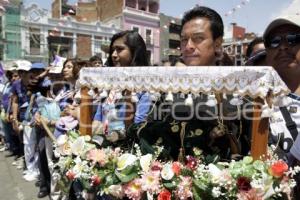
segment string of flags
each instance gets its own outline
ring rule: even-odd
[[[238,10],[240,9],[248,3],[251,1],[249,0],[242,0],[241,3],[232,8],[232,9],[224,14],[225,17],[227,17],[233,14]]]

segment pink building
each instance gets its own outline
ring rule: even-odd
[[[121,13],[119,13],[103,20],[106,23],[110,23],[114,24],[119,28],[123,30],[136,30],[144,39],[147,46],[147,50],[150,60],[151,64],[160,63],[160,29],[159,6],[159,0],[122,0],[122,6],[121,10],[116,4],[112,9],[120,9]]]

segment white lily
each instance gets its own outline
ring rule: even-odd
[[[57,142],[56,140],[58,146],[61,146],[65,144],[68,140],[68,136],[64,134],[62,135],[61,135],[57,138]]]
[[[173,178],[174,174],[173,170],[172,169],[172,165],[169,163],[168,163],[164,165],[162,170],[161,173],[161,177],[165,180],[171,180]]]
[[[88,171],[87,162],[88,161],[83,160],[83,161],[79,158],[81,157],[76,157],[76,159],[74,160],[76,164],[75,165],[72,170],[75,174],[76,179],[77,178],[81,177],[81,176],[84,172]]]
[[[84,152],[85,143],[85,139],[84,136],[80,136],[82,137],[78,137],[71,145],[71,149],[73,154],[78,156],[83,154]]]
[[[67,142],[57,148],[58,152],[60,155],[67,156],[72,155],[71,147],[69,142]]]
[[[148,154],[143,156],[140,158],[140,165],[143,171],[145,172],[149,171],[151,163],[153,157],[152,154]]]
[[[117,170],[121,171],[122,170],[126,168],[126,167],[134,164],[134,163],[137,159],[138,158],[134,155],[126,153],[126,154],[121,155],[118,159],[117,162]]]

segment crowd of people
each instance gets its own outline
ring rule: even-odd
[[[80,69],[87,66],[98,67],[150,66],[145,43],[142,37],[136,31],[123,31],[112,36],[108,60],[104,64],[99,56],[93,56],[87,64],[75,59],[66,59],[63,64],[61,72],[40,63],[17,63],[6,68],[5,75],[7,80],[2,89],[1,114],[3,151],[7,152],[5,156],[14,156],[15,160],[12,164],[23,171],[23,178],[27,181],[35,181],[39,189],[37,196],[41,198],[50,195],[51,199],[80,199],[80,187],[75,186],[81,183],[74,183],[68,196],[62,194],[53,178],[55,158],[53,154],[53,141],[61,135],[66,134],[71,130],[79,128],[80,112],[80,89],[77,85]],[[238,159],[242,156],[249,154],[251,136],[250,129],[251,121],[240,119],[232,121],[221,121],[216,119],[205,121],[194,118],[187,121],[178,121],[174,115],[187,115],[186,107],[176,107],[174,113],[166,113],[161,120],[153,119],[155,109],[153,107],[158,106],[168,98],[168,94],[163,95],[154,103],[147,91],[136,94],[136,102],[130,102],[131,98],[125,98],[131,95],[123,92],[124,99],[120,99],[117,91],[112,90],[107,93],[93,89],[93,111],[92,134],[103,136],[106,145],[130,149],[134,142],[140,145],[142,153],[154,153],[152,145],[157,144],[164,146],[162,159],[183,160],[185,155],[190,155],[194,147],[198,147],[207,155],[214,155],[217,159],[225,160]],[[276,120],[270,119],[270,144],[278,144],[278,154],[288,161],[289,166],[298,165],[300,160],[300,139],[298,135],[300,128],[300,22],[289,16],[271,22],[265,31],[263,37],[253,41],[247,52],[249,59],[246,64],[252,66],[270,65],[274,68],[291,91],[288,106],[281,107],[274,111],[277,116]],[[181,39],[181,58],[163,63],[170,66],[207,66],[228,65],[229,59],[222,51],[224,28],[222,19],[216,11],[206,7],[197,6],[185,13],[182,20]],[[238,112],[238,108],[225,102],[227,115]],[[180,93],[174,96],[173,102],[185,101],[185,95]],[[208,96],[202,95],[193,100],[199,102],[207,100]],[[205,106],[199,115],[206,116],[210,108]],[[135,106],[129,113],[127,108],[130,104]],[[128,114],[134,116],[128,119]],[[181,135],[184,128],[185,135]]]

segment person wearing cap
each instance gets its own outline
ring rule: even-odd
[[[41,82],[48,71],[44,71],[45,65],[42,63],[34,63],[29,66],[28,70],[23,68],[19,69],[19,73],[21,74],[21,80],[16,87],[15,93],[17,94],[18,100],[18,105],[20,109],[20,115],[18,124],[17,128],[22,128],[24,148],[24,155],[26,166],[26,170],[23,172],[24,174],[23,178],[27,181],[33,181],[37,179],[39,173],[38,164],[38,153],[36,152],[37,138],[37,133],[36,129],[34,125],[34,120],[32,117],[36,111],[36,106],[34,101],[35,97],[35,93],[41,88]]]
[[[8,80],[5,84],[3,90],[1,91],[2,99],[1,103],[3,107],[3,117],[2,121],[3,125],[3,130],[5,135],[5,139],[7,147],[6,149],[10,151],[9,154],[6,154],[7,157],[14,156],[18,156],[19,148],[18,141],[18,137],[13,132],[11,120],[11,95],[12,95],[11,91],[12,83],[20,78],[17,71],[12,67],[8,67],[4,69],[6,70],[6,76]]]
[[[265,31],[263,36],[266,49],[266,60],[267,64],[273,66],[274,68],[291,91],[287,98],[288,102],[287,105],[277,108],[275,106],[273,115],[270,119],[271,136],[270,140],[276,144],[280,144],[276,151],[281,152],[282,157],[286,158],[290,166],[299,165],[300,157],[300,95],[300,22],[300,18],[295,15],[293,16],[287,16],[276,19],[270,23]],[[297,195],[296,199],[300,199],[299,192],[299,188],[296,193]]]
[[[24,152],[23,129],[23,126],[21,122],[25,119],[25,115],[26,111],[29,101],[29,97],[27,94],[27,90],[26,86],[28,85],[29,79],[29,73],[28,73],[31,68],[32,64],[28,61],[24,60],[16,60],[13,64],[13,68],[18,71],[20,78],[12,83],[11,92],[12,93],[11,100],[12,119],[11,117],[12,125],[13,131],[17,134],[18,138],[19,148],[19,157],[18,162],[14,163],[13,164],[13,165],[17,165],[17,169],[24,169],[24,164],[23,160]]]

